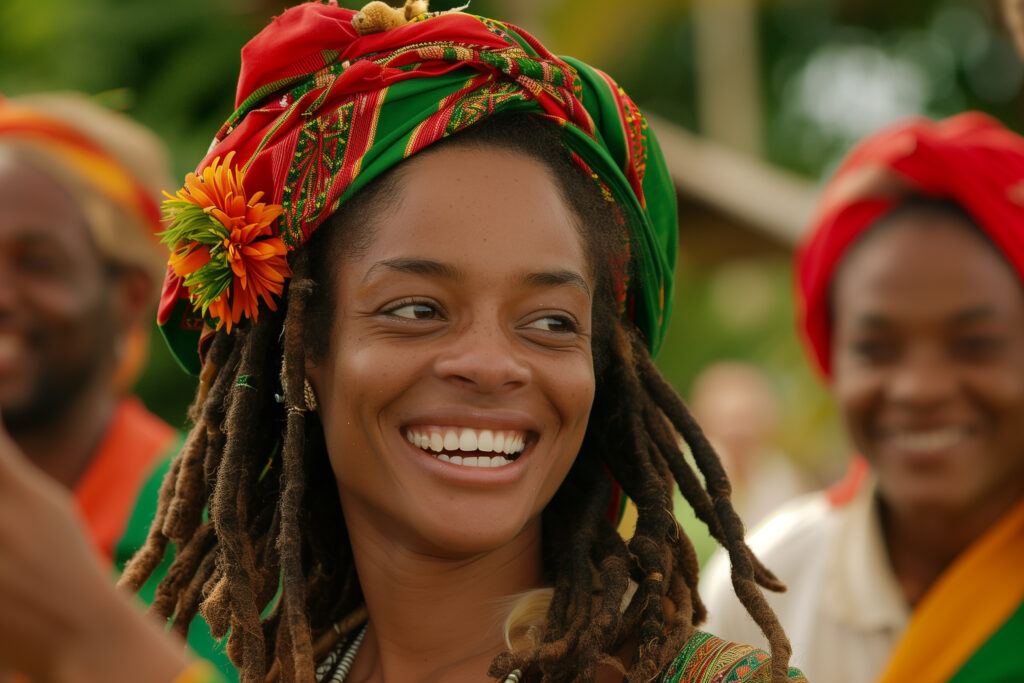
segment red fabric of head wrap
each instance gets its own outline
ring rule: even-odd
[[[985,114],[969,112],[936,122],[918,118],[892,126],[862,140],[849,154],[823,190],[814,221],[797,251],[796,264],[799,324],[811,356],[826,376],[830,374],[831,338],[829,304],[831,280],[846,251],[902,198],[915,195],[954,200],[969,214],[1006,257],[1024,283],[1024,139]]]
[[[622,237],[630,268],[619,268],[618,291],[624,314],[637,325],[653,353],[663,337],[670,307],[677,227],[675,194],[656,140],[635,104],[610,77],[575,59],[555,57],[526,32],[508,24],[456,11],[420,14],[407,24],[364,36],[352,26],[357,13],[330,3],[309,2],[287,10],[244,47],[235,111],[225,122],[197,171],[167,206],[170,226],[164,235],[173,252],[157,320],[174,353],[188,370],[198,373],[200,338],[216,326],[238,324],[242,318],[255,319],[261,305],[272,308],[288,277],[287,252],[300,246],[344,202],[371,181],[437,141],[489,117],[508,113],[542,118],[558,126],[561,142],[579,165],[596,180],[624,226]],[[216,189],[212,194],[201,189],[203,182]]]

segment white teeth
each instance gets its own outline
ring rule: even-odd
[[[478,446],[478,439],[475,431],[471,429],[464,429],[461,434],[459,440],[459,449],[463,451],[476,451]]]
[[[436,453],[438,458],[451,463],[480,468],[499,467],[509,464],[514,458],[504,457],[517,455],[525,449],[526,436],[523,432],[484,429],[478,430],[470,428],[438,427],[427,426],[407,429],[404,435],[409,442],[425,451]],[[455,450],[475,455],[451,455]],[[492,458],[482,453],[496,453]]]
[[[454,430],[450,430],[445,434],[444,441],[444,449],[450,451],[459,450],[460,440],[458,436]]]
[[[889,442],[892,447],[899,450],[915,452],[930,452],[939,451],[957,445],[966,435],[966,431],[960,427],[945,428],[921,432],[899,432],[889,435]]]

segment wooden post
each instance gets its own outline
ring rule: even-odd
[[[699,120],[701,132],[707,137],[754,156],[760,156],[762,120],[759,69],[759,45],[756,0],[695,0],[693,4]]]

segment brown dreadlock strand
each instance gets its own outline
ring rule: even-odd
[[[263,310],[258,323],[216,333],[206,359],[199,394],[189,413],[195,425],[161,488],[157,518],[143,548],[127,567],[122,583],[136,590],[161,561],[169,541],[178,549],[171,571],[158,587],[154,609],[184,634],[197,610],[206,617],[216,638],[228,635],[228,650],[245,683],[311,680],[315,663],[339,640],[349,638],[367,617],[319,418],[307,409],[304,395],[306,359],[319,359],[327,347],[335,309],[333,277],[344,256],[366,247],[379,198],[399,191],[400,166],[362,189],[290,256],[294,277],[288,285],[282,313]],[[670,512],[674,484],[731,556],[736,593],[770,640],[775,683],[785,681],[790,646],[757,586],[782,587],[747,549],[722,466],[678,396],[659,374],[634,326],[621,321],[608,262],[622,262],[621,223],[592,180],[575,165],[561,147],[557,127],[519,114],[489,118],[421,153],[452,144],[492,146],[524,154],[545,163],[577,218],[596,284],[593,303],[593,350],[597,388],[584,443],[567,477],[543,512],[543,564],[552,595],[534,645],[495,657],[488,674],[499,679],[518,667],[528,682],[592,681],[601,666],[614,667],[631,683],[655,679],[690,637],[707,612],[697,591],[698,567],[695,551]],[[614,480],[638,507],[636,530],[627,543],[607,516]],[[680,435],[693,451],[696,471],[684,456]]]
[[[200,390],[188,412],[198,426],[190,434],[182,451],[182,455],[175,459],[161,484],[156,515],[144,545],[129,562],[119,580],[119,584],[136,593],[148,577],[162,561],[170,538],[165,532],[166,521],[172,500],[180,496],[186,499],[192,499],[201,509],[202,499],[178,487],[178,479],[182,464],[192,450],[207,451],[208,444],[203,441],[206,429],[200,429],[202,421],[195,419],[202,405],[211,405],[205,401],[211,386],[217,376],[217,370],[225,361],[231,345],[226,340],[216,340],[210,350]],[[164,611],[150,608],[156,613],[165,617],[169,616]],[[186,541],[183,532],[177,542]],[[178,515],[182,512],[179,502],[176,510]]]
[[[247,526],[252,488],[258,474],[258,465],[246,456],[255,449],[254,431],[248,417],[260,412],[258,395],[246,387],[237,385],[233,389],[224,429],[227,437],[210,504],[210,517],[215,527],[221,548],[221,559],[219,565],[227,580],[230,633],[226,649],[233,662],[240,667],[242,683],[257,683],[265,678],[266,653],[257,598],[263,587],[253,543],[248,542]],[[264,368],[268,354],[266,339],[275,338],[279,322],[266,312],[249,330],[239,330],[235,333],[245,337],[238,372],[244,375],[258,375]],[[203,607],[205,615],[220,606],[208,600]]]
[[[731,488],[721,463],[699,426],[686,409],[682,402],[653,365],[646,353],[638,353],[640,360],[640,373],[647,389],[658,400],[668,418],[690,446],[699,469],[705,478],[707,490],[711,497],[724,537],[723,543],[729,554],[732,567],[732,582],[737,595],[768,640],[773,657],[772,672],[774,680],[786,680],[790,645],[774,613],[757,587],[757,582],[776,590],[782,588],[780,582],[757,561],[745,543],[742,524],[729,499]]]
[[[277,633],[282,676],[289,683],[300,679],[303,672],[313,668],[313,647],[309,624],[305,612],[305,578],[302,565],[300,516],[304,487],[304,471],[303,458],[305,438],[305,344],[303,332],[307,302],[313,289],[313,283],[304,277],[309,267],[303,252],[294,260],[295,275],[289,286],[287,313],[284,328],[284,350],[281,376],[287,415],[286,435],[282,455],[281,492],[279,497],[280,533],[277,539],[283,573],[281,605],[283,612]]]

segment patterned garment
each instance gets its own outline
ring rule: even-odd
[[[608,264],[619,273],[619,294],[624,313],[637,323],[653,353],[661,344],[670,306],[677,231],[675,194],[656,140],[635,104],[609,76],[578,61],[556,57],[520,28],[461,12],[434,13],[388,31],[361,36],[352,26],[354,12],[331,4],[309,3],[285,11],[244,48],[235,111],[220,130],[199,171],[233,153],[233,162],[243,171],[246,193],[264,192],[262,201],[284,207],[274,229],[289,250],[301,245],[342,203],[375,178],[432,143],[488,117],[505,112],[527,113],[558,122],[575,161],[592,175],[622,220],[630,264]],[[182,366],[194,373],[199,370],[198,342],[217,322],[198,313],[180,277],[169,271],[158,316],[161,329]]]
[[[117,549],[129,532],[131,518],[148,481],[178,452],[182,443],[182,434],[148,411],[137,397],[127,397],[118,402],[106,432],[73,490],[75,502],[84,522],[91,542],[105,560],[114,563]]]
[[[705,632],[696,632],[665,671],[661,683],[768,683],[771,679],[771,658],[769,654],[751,646],[727,642]],[[795,683],[808,683],[802,673],[793,667],[789,669],[789,680]]]

